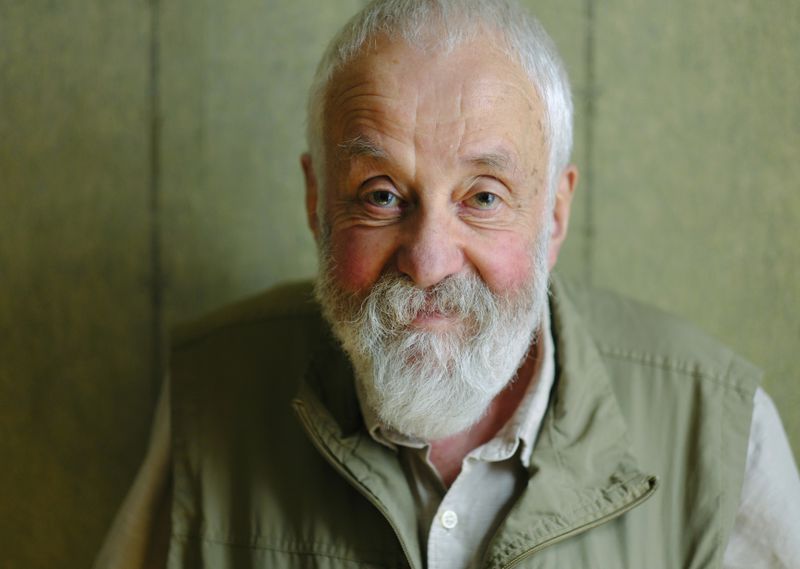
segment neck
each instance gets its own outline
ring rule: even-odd
[[[533,379],[541,358],[540,341],[532,346],[512,380],[493,400],[483,418],[467,430],[449,437],[431,442],[430,458],[444,484],[449,488],[460,472],[464,457],[474,449],[491,440],[513,416]]]

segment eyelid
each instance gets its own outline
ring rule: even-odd
[[[463,215],[481,218],[496,216],[501,214],[505,207],[511,205],[512,201],[512,192],[508,185],[498,178],[491,175],[481,175],[473,178],[461,200]],[[493,202],[488,206],[477,203],[477,198],[483,194],[489,194],[495,197]]]
[[[399,194],[397,187],[392,180],[388,175],[379,175],[370,177],[359,184],[359,191],[363,191],[367,189],[378,189],[372,186],[378,185],[383,182],[390,186],[392,191]]]
[[[397,187],[391,179],[391,178],[385,175],[371,177],[360,184],[358,190],[359,194],[363,195],[370,192],[379,191],[388,191],[396,195],[397,197],[403,199]]]
[[[477,176],[471,180],[465,193],[467,197],[471,197],[477,194],[486,192],[494,194],[503,199],[510,195],[511,191],[508,185],[502,179],[489,175]]]
[[[381,175],[372,177],[361,183],[358,192],[358,200],[369,210],[374,214],[376,211],[385,213],[395,211],[405,206],[405,200],[391,178],[385,175]],[[385,205],[373,202],[372,199],[379,192],[388,194],[393,196],[392,203]]]
[[[398,205],[394,202],[402,202],[401,198],[394,192],[390,190],[377,188],[367,191],[364,196],[364,201],[373,206],[381,208],[389,208]],[[386,194],[386,197],[392,198],[392,204],[383,205],[373,202],[372,198],[379,194]]]
[[[485,174],[474,177],[469,187],[470,191],[489,191],[498,195],[503,192],[510,192],[509,186],[503,178],[489,174]],[[487,190],[481,190],[480,187],[484,187],[486,185],[490,186],[493,189]]]
[[[488,212],[497,210],[503,204],[503,198],[496,193],[486,190],[482,190],[472,193],[463,201],[476,210]],[[495,200],[491,204],[485,207],[480,205],[481,204],[474,203],[477,198],[482,195],[492,196]]]

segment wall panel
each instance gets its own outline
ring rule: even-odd
[[[784,0],[770,6],[751,0],[699,3],[682,0],[643,3],[630,0],[610,0],[598,4],[596,22],[597,100],[594,144],[595,166],[593,213],[597,230],[593,245],[596,282],[625,292],[689,317],[767,370],[766,387],[776,400],[797,452],[800,448],[800,391],[798,384],[800,332],[800,160],[800,75],[797,64],[800,59],[800,4]]]
[[[88,567],[141,454],[151,404],[150,279],[148,213],[149,159],[148,47],[149,11],[146,2],[111,3],[85,0],[57,2],[0,2],[0,316],[0,443],[3,457],[0,472],[0,567],[12,568]]]
[[[592,101],[591,20],[590,0],[546,1],[528,0],[523,3],[541,22],[554,41],[567,69],[572,89],[575,112],[572,162],[579,166],[579,184],[574,198],[568,238],[561,252],[557,268],[560,273],[586,279],[591,277],[591,235],[592,229],[591,206],[592,191],[590,147],[588,143],[591,132],[590,118]]]
[[[306,225],[299,157],[304,150],[305,96],[314,68],[329,38],[362,3],[354,0],[318,3],[310,0],[291,2],[243,0],[234,3],[176,1],[164,4],[161,16],[161,59],[162,169],[161,188],[167,320],[173,322],[283,280],[313,275],[316,265],[314,245]]]

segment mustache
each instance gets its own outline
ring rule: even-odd
[[[444,279],[435,285],[426,289],[421,289],[414,285],[410,278],[398,273],[390,273],[382,276],[375,284],[356,312],[354,320],[369,325],[372,330],[380,330],[387,335],[399,333],[405,330],[417,317],[432,314],[439,314],[473,326],[479,326],[495,315],[497,311],[507,300],[505,296],[496,294],[476,275],[471,273],[452,275]]]

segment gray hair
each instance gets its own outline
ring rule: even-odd
[[[511,58],[519,63],[528,75],[545,107],[545,135],[549,150],[547,182],[552,200],[558,176],[568,164],[572,145],[572,124],[573,106],[568,78],[564,66],[550,37],[536,19],[520,7],[515,0],[373,0],[341,29],[328,46],[316,70],[308,99],[307,142],[321,190],[324,186],[324,127],[325,99],[333,74],[356,57],[369,41],[380,35],[402,39],[411,45],[423,49],[449,51],[482,32],[497,32],[505,45],[497,45]]]

